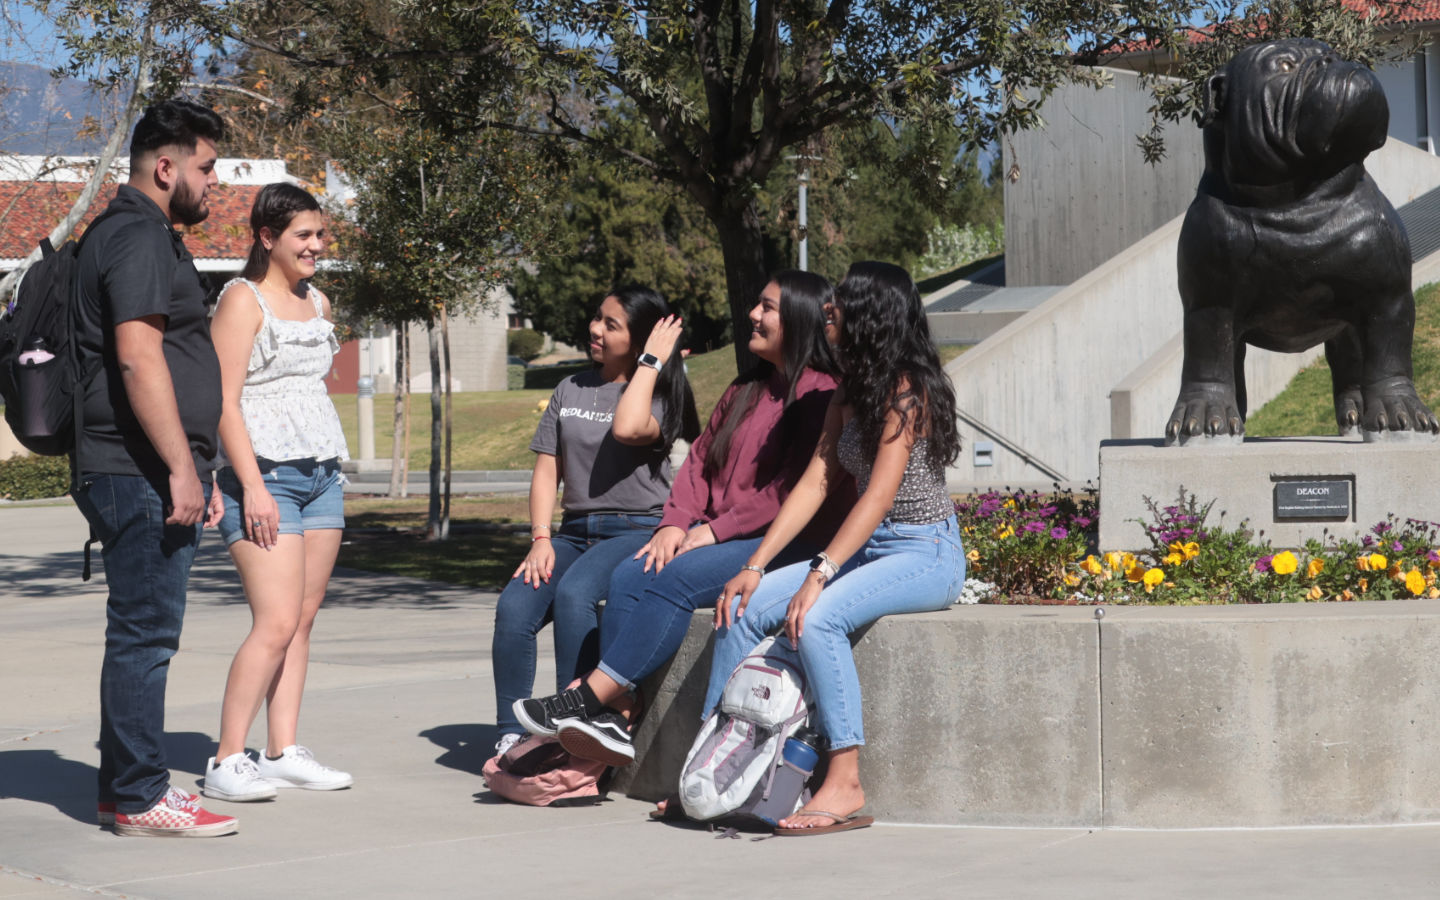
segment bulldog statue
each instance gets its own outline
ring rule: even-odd
[[[1435,435],[1440,422],[1415,392],[1411,357],[1414,317],[1409,240],[1398,215],[1362,167],[1363,157],[1385,143],[1389,109],[1378,78],[1363,65],[1342,60],[1329,45],[1311,39],[1290,39],[1247,47],[1205,83],[1202,125],[1206,167],[1184,221],[1178,248],[1178,284],[1184,307],[1184,360],[1180,393],[1166,427],[1167,445],[1199,436],[1241,439],[1246,411],[1244,364],[1247,343],[1272,351],[1298,352],[1323,343],[1332,374],[1336,421],[1342,435],[1360,427],[1366,440],[1397,433]]]

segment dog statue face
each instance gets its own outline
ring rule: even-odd
[[[1313,39],[1290,39],[1247,47],[1205,83],[1204,125],[1208,167],[1220,170],[1226,181],[1236,185],[1270,185],[1303,177],[1325,176],[1358,161],[1385,143],[1389,110],[1379,79],[1365,66],[1339,58],[1331,47]]]
[[[1397,213],[1364,171],[1363,158],[1385,142],[1389,109],[1378,80],[1365,66],[1340,59],[1330,47],[1312,39],[1291,39],[1248,47],[1206,82],[1203,130],[1207,166],[1181,229],[1177,258],[1178,283],[1185,310],[1183,384],[1165,431],[1168,441],[1182,443],[1193,437],[1239,440],[1245,426],[1244,356],[1248,344],[1276,352],[1298,352],[1323,343],[1331,370],[1337,427],[1345,434],[1358,428],[1367,440],[1383,436],[1440,434],[1440,421],[1414,391],[1411,362],[1414,314],[1409,243]]]

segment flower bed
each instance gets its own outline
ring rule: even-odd
[[[1136,552],[1097,554],[1098,516],[1095,492],[1044,494],[1029,492],[990,492],[955,503],[967,550],[967,583],[959,602],[1095,604],[1099,603],[1200,604],[1257,603],[1440,597],[1435,571],[1440,565],[1440,524],[1414,520],[1380,522],[1359,540],[1337,540],[1326,535],[1299,548],[1277,550],[1245,522],[1226,528],[1223,511],[1211,522],[1213,502],[1202,503],[1182,489],[1175,503],[1163,507],[1146,497],[1152,521],[1142,522],[1152,547]]]

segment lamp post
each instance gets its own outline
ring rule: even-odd
[[[807,161],[820,159],[820,157],[805,155],[792,155],[785,159],[800,162],[797,178],[798,184],[798,213],[797,217],[799,234],[798,267],[800,271],[808,271],[808,190],[809,178]]]
[[[357,379],[357,427],[359,438],[359,460],[374,460],[375,441],[374,436],[374,379],[366,374]]]

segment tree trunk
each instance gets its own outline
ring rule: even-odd
[[[768,273],[763,232],[756,205],[752,201],[737,209],[726,205],[714,221],[722,247],[738,371],[743,372],[755,364],[756,359],[748,349],[748,340],[751,333],[749,314],[767,283]]]
[[[430,402],[431,419],[430,438],[429,495],[427,525],[427,538],[432,541],[441,539],[440,517],[443,416],[442,392],[447,379],[442,367],[440,348],[440,331],[433,319],[427,325],[427,332],[431,377]]]
[[[388,496],[395,498],[404,497],[405,473],[404,446],[401,439],[407,428],[406,410],[407,406],[408,365],[405,326],[401,325],[395,329],[396,339],[395,364],[396,380],[394,392],[394,409],[392,431],[391,473]]]
[[[452,449],[453,439],[453,386],[451,378],[451,349],[448,325],[448,315],[446,307],[442,305],[440,309],[441,335],[443,358],[443,365],[446,375],[445,383],[444,434],[444,479],[441,514],[441,540],[448,539],[450,526],[453,467]]]

